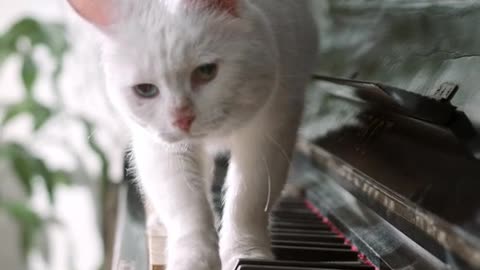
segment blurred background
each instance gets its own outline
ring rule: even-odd
[[[63,0],[34,1],[30,0],[0,1],[0,120],[0,236],[2,244],[0,248],[0,269],[86,269],[101,269],[109,249],[108,242],[114,231],[107,221],[114,221],[116,185],[122,178],[123,153],[126,140],[120,136],[125,132],[118,132],[122,128],[112,112],[102,90],[102,79],[93,38]]]
[[[111,255],[118,187],[123,175],[123,153],[127,142],[123,126],[115,116],[105,96],[96,43],[89,27],[77,18],[64,0],[21,0],[11,1],[1,0],[0,5],[0,237],[0,269],[94,270],[109,266],[105,263]],[[480,126],[480,94],[478,90],[480,63],[480,39],[477,34],[480,21],[480,2],[464,0],[420,1],[398,0],[318,0],[313,1],[321,32],[321,52],[318,72],[326,75],[379,81],[420,94],[426,94],[446,81],[458,83],[463,90],[451,101],[468,115],[478,131]],[[309,102],[302,131],[304,136],[313,138],[338,126],[338,119],[330,117],[332,111],[345,110],[325,98],[317,85],[309,91]]]

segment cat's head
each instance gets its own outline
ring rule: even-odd
[[[107,92],[117,109],[131,125],[157,138],[169,142],[204,138],[208,136],[225,135],[252,119],[267,101],[276,83],[277,60],[276,49],[267,25],[260,14],[248,6],[247,1],[237,0],[68,0],[81,16],[98,28],[103,35],[103,62],[106,74]]]

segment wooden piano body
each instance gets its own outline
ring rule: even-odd
[[[240,262],[238,270],[272,269],[298,270],[315,269],[480,269],[480,72],[480,1],[462,1],[326,0],[314,2],[321,25],[322,48],[318,72],[308,92],[305,119],[292,167],[291,183],[305,190],[304,198],[286,199],[273,214],[272,233],[279,262]],[[159,229],[146,229],[145,208],[130,182],[126,180],[119,202],[116,241],[113,262],[113,269],[132,270],[163,269],[162,245],[166,235]],[[219,162],[219,182],[226,164]]]

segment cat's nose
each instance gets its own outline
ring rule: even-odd
[[[195,119],[195,116],[186,116],[176,119],[173,124],[173,125],[177,127],[181,130],[188,133],[189,131],[190,133],[191,126]]]
[[[187,115],[188,116],[190,116],[194,114],[192,107],[190,104],[185,104],[180,106],[179,106],[174,109],[173,112],[174,116],[179,116],[179,117]]]
[[[185,132],[190,132],[191,126],[195,119],[195,116],[191,106],[182,106],[182,107],[175,109],[173,115],[174,119],[173,126],[174,126]]]

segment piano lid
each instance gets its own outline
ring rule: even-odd
[[[300,144],[302,151],[308,154],[313,151],[314,157],[325,172],[331,172],[341,185],[366,204],[380,213],[390,222],[423,246],[440,257],[451,251],[461,254],[475,265],[480,265],[480,259],[477,254],[480,250],[480,197],[477,193],[480,189],[480,161],[474,157],[475,149],[470,146],[479,138],[467,116],[445,100],[422,96],[403,90],[376,83],[317,76],[317,81],[310,93],[321,93],[317,98],[321,107],[311,115],[307,114],[301,134],[319,147],[310,149],[307,144]],[[328,114],[321,111],[328,110]]]

